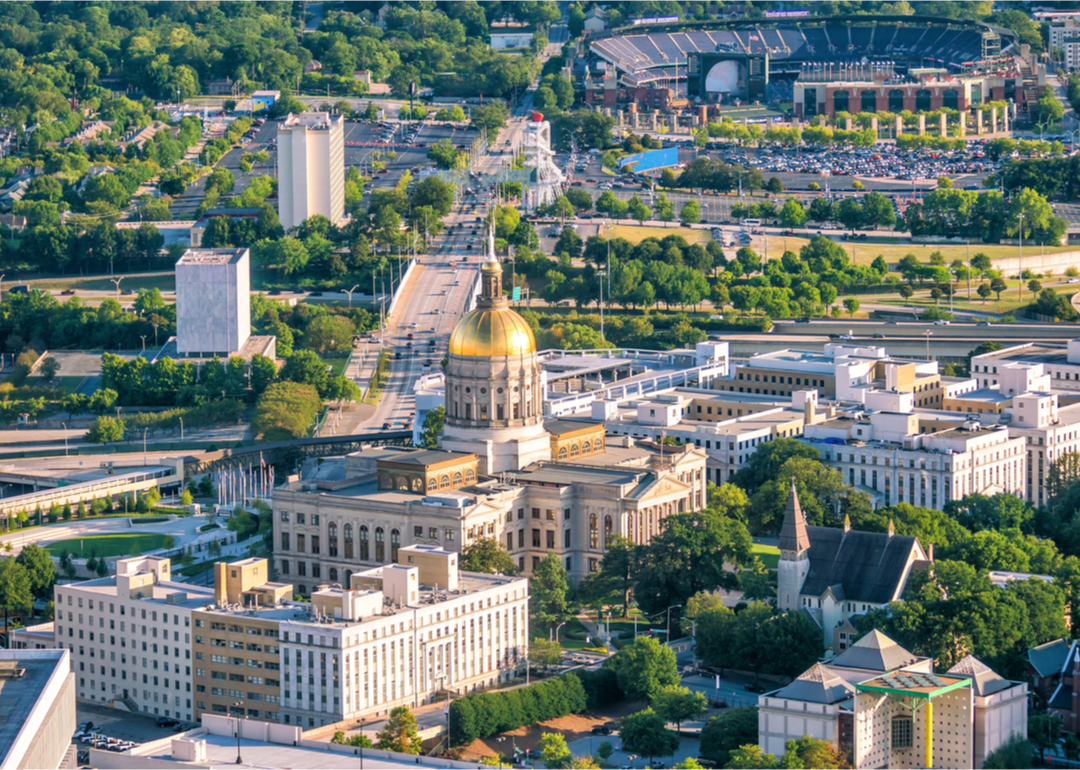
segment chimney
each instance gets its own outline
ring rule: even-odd
[[[934,562],[934,543],[929,543],[927,551],[928,560],[932,563]]]
[[[892,518],[890,517],[888,524],[888,537],[892,538],[895,534],[895,528],[894,523]]]
[[[804,404],[804,425],[810,425],[815,422],[816,412],[815,404],[812,399],[807,398]]]
[[[851,532],[851,527],[850,516],[846,513],[843,522],[843,528],[845,533]]]

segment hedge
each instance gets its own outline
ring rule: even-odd
[[[466,745],[478,738],[484,738],[541,721],[557,718],[586,710],[589,700],[581,680],[576,674],[566,674],[560,677],[522,688],[503,691],[474,693],[451,702],[449,719],[452,745]]]

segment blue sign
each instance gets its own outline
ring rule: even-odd
[[[667,148],[639,153],[624,157],[619,162],[619,168],[623,169],[632,164],[632,170],[638,172],[654,169],[674,166],[678,164],[678,148],[673,146]]]

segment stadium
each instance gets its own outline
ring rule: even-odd
[[[868,16],[747,19],[689,24],[669,19],[647,19],[588,38],[585,102],[614,109],[632,103],[664,109],[684,100],[696,105],[763,104],[792,104],[794,115],[804,118],[846,110],[932,110],[943,106],[963,110],[987,100],[1012,100],[1020,112],[1038,94],[1024,85],[1036,77],[1013,31],[979,22],[966,22],[922,16]],[[932,81],[935,87],[919,88]]]

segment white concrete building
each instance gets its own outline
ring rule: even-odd
[[[1080,338],[1063,343],[1026,343],[973,357],[971,363],[971,375],[978,380],[979,387],[999,389],[1002,379],[1002,368],[1012,364],[1032,365],[1043,364],[1043,373],[1049,376],[1052,389],[1063,391],[1080,391]]]
[[[180,356],[212,357],[216,355],[226,358],[231,354],[242,350],[250,335],[250,254],[247,248],[233,249],[191,249],[185,252],[175,267],[176,276],[177,352]]]
[[[74,678],[71,672],[71,656],[69,650],[0,650],[0,770],[50,770],[76,767],[76,748],[71,740],[76,727],[76,706]]]
[[[116,575],[80,583],[58,585],[54,588],[56,645],[71,651],[72,668],[77,679],[77,695],[80,700],[109,704],[119,701],[129,711],[188,720],[193,716],[191,684],[191,611],[214,604],[213,590],[171,581],[170,560],[156,557],[135,557],[116,561]]]
[[[1003,426],[985,426],[973,420],[935,433],[920,433],[920,415],[909,413],[879,412],[861,416],[843,416],[805,427],[803,437],[821,451],[823,461],[839,471],[845,482],[870,493],[878,504],[890,506],[902,502],[941,510],[949,500],[958,500],[969,494],[993,495],[1004,491],[1023,496],[1027,462],[1023,438],[1013,437],[1010,428]]]
[[[340,115],[333,116],[323,111],[287,116],[278,131],[279,218],[282,227],[288,230],[315,215],[326,216],[335,226],[344,218],[344,118]]]

